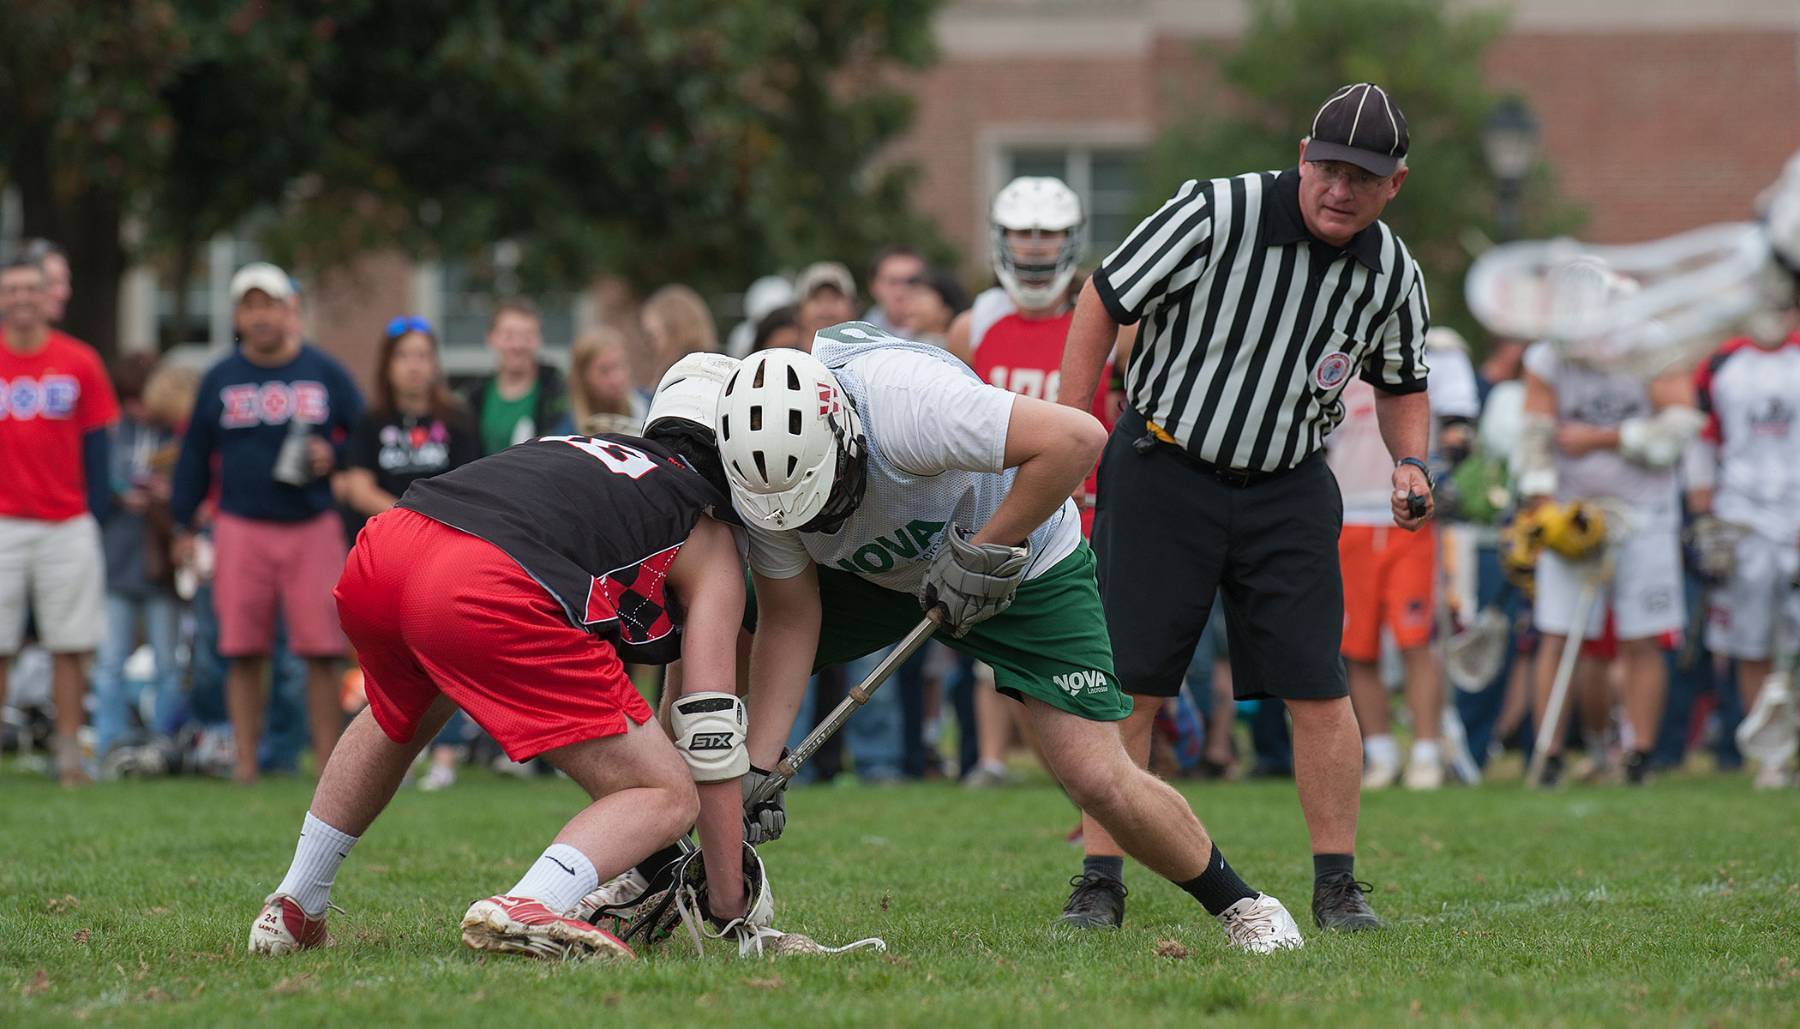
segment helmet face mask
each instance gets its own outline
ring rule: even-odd
[[[1054,309],[1064,301],[1085,244],[1085,221],[1079,197],[1065,183],[1050,177],[1021,177],[1010,182],[994,198],[991,216],[993,263],[996,276],[1014,303],[1024,310]]]
[[[802,532],[830,534],[837,532],[860,505],[866,486],[867,459],[865,438],[857,431],[852,436],[833,427],[837,439],[836,468],[832,488],[824,505],[814,517],[798,529]],[[852,431],[860,427],[852,407],[851,427]]]
[[[738,512],[750,523],[773,530],[834,531],[860,502],[864,445],[859,418],[832,373],[810,353],[786,349],[762,351],[749,357],[728,379],[719,395],[717,420],[720,455]]]

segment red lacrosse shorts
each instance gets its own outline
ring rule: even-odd
[[[422,717],[440,693],[448,697],[495,739],[511,759],[522,762],[564,745],[621,734],[653,717],[651,709],[632,684],[611,644],[571,625],[559,603],[504,552],[484,541],[406,509],[396,508],[372,518],[359,535],[334,592],[342,627],[357,651],[372,715],[389,738],[403,745],[413,740]]]

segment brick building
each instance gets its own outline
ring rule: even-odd
[[[1747,218],[1749,198],[1773,181],[1785,158],[1800,148],[1800,6],[1792,0],[1514,0],[1508,33],[1492,48],[1487,73],[1494,88],[1519,92],[1542,121],[1542,156],[1554,167],[1563,193],[1589,210],[1584,236],[1609,243],[1651,238],[1701,224]],[[966,0],[949,5],[939,19],[940,62],[916,81],[917,119],[904,151],[925,169],[917,199],[979,267],[988,245],[982,231],[985,199],[1014,174],[1058,171],[1089,199],[1097,248],[1120,238],[1137,197],[1131,183],[1143,145],[1180,114],[1170,107],[1204,99],[1216,72],[1200,58],[1197,43],[1228,43],[1247,21],[1241,0]],[[1249,169],[1195,169],[1196,174],[1226,174]]]
[[[1543,157],[1554,166],[1562,191],[1590,212],[1585,235],[1600,242],[1645,239],[1705,223],[1746,218],[1749,198],[1773,180],[1784,159],[1800,147],[1800,9],[1793,0],[1514,0],[1509,31],[1492,49],[1487,71],[1494,87],[1521,92],[1541,120]],[[1228,43],[1247,21],[1240,0],[949,0],[938,19],[939,63],[903,82],[918,97],[914,129],[897,150],[925,170],[915,201],[961,248],[970,277],[980,276],[986,263],[985,204],[994,189],[1016,173],[1049,173],[1064,177],[1088,200],[1095,252],[1123,236],[1138,202],[1137,175],[1148,142],[1191,103],[1206,103],[1216,73],[1197,53],[1201,42]],[[387,318],[404,311],[423,314],[444,326],[452,367],[484,367],[480,344],[485,298],[460,288],[456,268],[416,267],[399,255],[374,255],[348,273],[308,280],[313,333],[368,381],[377,334]],[[218,348],[231,338],[224,284],[232,266],[254,255],[241,241],[219,240],[206,275],[196,282],[192,307],[208,316],[185,335]],[[578,326],[629,307],[600,287],[586,294],[544,299],[548,344],[563,349]],[[147,271],[128,282],[122,340],[143,345],[155,338],[173,303]],[[1217,175],[1242,169],[1195,169]]]

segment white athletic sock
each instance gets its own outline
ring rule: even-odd
[[[553,911],[566,914],[598,886],[598,874],[590,860],[576,848],[563,844],[552,844],[533,864],[518,883],[505,895],[539,900]]]
[[[1439,741],[1434,740],[1415,740],[1412,745],[1410,761],[1414,764],[1437,765],[1441,763],[1441,753]]]
[[[1370,736],[1364,740],[1365,756],[1368,764],[1386,767],[1397,767],[1399,763],[1399,750],[1392,735],[1383,734]]]
[[[325,912],[329,903],[329,894],[339,868],[358,838],[345,834],[316,817],[309,811],[305,817],[293,860],[285,877],[276,892],[292,896],[307,914],[317,916]]]

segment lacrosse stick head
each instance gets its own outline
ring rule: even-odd
[[[1446,641],[1444,654],[1445,674],[1458,690],[1471,693],[1483,691],[1495,681],[1505,660],[1506,650],[1511,638],[1510,623],[1505,613],[1495,608],[1486,608],[1479,613],[1472,624]]]
[[[1464,284],[1471,312],[1493,333],[1519,339],[1549,339],[1569,359],[1598,368],[1648,378],[1693,365],[1729,336],[1754,330],[1770,311],[1791,309],[1800,272],[1800,154],[1794,155],[1779,178],[1755,203],[1761,221],[1715,225],[1644,243],[1602,246],[1565,239],[1508,243],[1491,248],[1476,259]],[[1641,287],[1608,295],[1574,297],[1568,284],[1559,282],[1566,267],[1595,263]]]
[[[1784,765],[1800,748],[1800,714],[1793,697],[1791,672],[1786,667],[1777,667],[1763,683],[1755,705],[1740,723],[1735,734],[1738,746],[1741,752],[1765,765]]]

